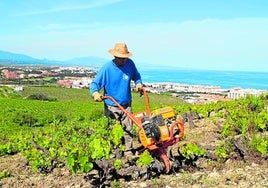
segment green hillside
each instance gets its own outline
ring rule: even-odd
[[[122,129],[117,122],[109,122],[103,115],[103,104],[95,102],[89,95],[89,91],[85,89],[69,89],[57,87],[29,87],[24,87],[24,90],[18,93],[7,87],[0,87],[0,156],[22,153],[26,157],[33,169],[44,172],[48,172],[56,167],[68,166],[71,172],[75,173],[80,172],[89,172],[93,167],[92,162],[97,159],[105,158],[107,159],[112,151],[117,148],[121,149],[125,147],[119,141],[122,135]],[[190,125],[201,120],[205,120],[218,127],[221,135],[218,139],[218,144],[211,152],[217,157],[213,159],[219,162],[225,161],[233,156],[237,148],[234,144],[238,135],[243,145],[249,153],[267,159],[268,155],[268,95],[263,95],[259,97],[249,96],[241,99],[225,102],[220,102],[203,105],[193,105],[187,104],[169,95],[159,95],[149,93],[151,109],[156,109],[168,105],[174,108],[176,115],[183,118],[186,126]],[[207,149],[196,145],[197,139],[202,140],[202,133],[196,133],[192,135],[186,129],[184,142],[187,143],[181,151],[182,159],[194,160],[205,155],[202,151]],[[133,93],[133,107],[134,111],[140,111],[144,109],[144,99],[137,93]],[[30,100],[29,96],[40,94],[51,100]]]

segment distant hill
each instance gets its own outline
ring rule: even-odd
[[[81,57],[75,58],[65,61],[52,60],[44,59],[39,59],[23,54],[14,53],[0,50],[0,64],[5,65],[38,65],[57,66],[80,66],[97,67],[101,67],[104,63],[108,61],[107,59],[91,56],[87,57]]]
[[[63,65],[64,63],[64,62],[52,60],[42,59],[33,58],[33,57],[24,54],[12,53],[13,52],[0,51],[0,64],[5,65],[41,65]]]
[[[36,59],[26,55],[22,54],[13,53],[4,51],[0,51],[0,60],[2,64],[4,62],[9,63],[13,63],[22,64],[26,62],[30,64],[34,63],[38,63],[41,61],[38,59]]]

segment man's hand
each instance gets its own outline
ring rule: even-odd
[[[142,88],[142,84],[140,83],[136,85],[135,88],[136,93],[137,92],[141,90]]]
[[[104,101],[103,100],[102,97],[104,96],[98,92],[94,92],[92,95],[95,101],[100,102]]]

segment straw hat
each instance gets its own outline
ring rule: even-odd
[[[127,58],[133,55],[132,54],[132,53],[128,51],[127,45],[124,43],[116,43],[113,49],[110,49],[108,52],[114,56],[117,57],[123,58]]]

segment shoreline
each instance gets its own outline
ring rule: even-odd
[[[268,89],[262,89],[250,88],[240,87],[242,86],[235,87],[223,88],[219,85],[214,85],[198,84],[192,84],[176,82],[172,82],[158,81],[153,81],[149,82],[144,82],[145,86],[146,84],[153,85],[160,85],[158,84],[165,85],[169,84],[172,85],[184,86],[191,87],[195,87],[212,88],[217,88],[221,90],[226,91],[233,89],[251,90],[263,91],[267,91],[268,93]]]

